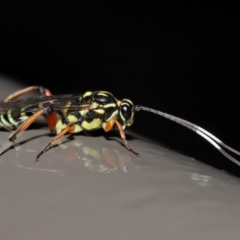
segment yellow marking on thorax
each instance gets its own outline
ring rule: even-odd
[[[94,102],[90,105],[90,109],[94,109],[98,107],[100,105],[96,102]]]
[[[70,124],[71,123],[77,123],[78,121],[77,117],[73,115],[68,115],[67,118]]]
[[[108,92],[102,91],[101,91],[97,93],[97,95],[102,96],[108,97]]]
[[[62,120],[63,119],[58,119],[55,129],[56,129],[56,134],[58,134],[62,132],[62,130],[66,128],[67,126],[68,125],[64,123],[63,125]],[[77,133],[82,131],[84,129],[80,126],[78,125],[80,124],[74,124],[74,131],[71,133]],[[68,116],[69,123],[71,118],[72,121],[74,119],[72,118],[71,117],[76,117],[72,115],[70,115]],[[69,120],[69,116],[70,116],[70,119]],[[76,122],[75,120],[73,123]]]
[[[84,110],[80,110],[79,112],[81,116],[83,116],[89,111],[86,109]]]
[[[99,114],[104,114],[105,112],[105,110],[103,109],[95,109],[94,112],[97,112]]]
[[[92,122],[83,121],[81,125],[83,128],[83,129],[88,130],[93,130],[98,128],[101,126],[102,120],[100,118],[96,118],[91,121]]]
[[[77,125],[78,120],[76,116],[72,115],[68,115],[67,118],[70,124],[71,123],[77,123],[75,124],[74,125],[74,131],[71,133],[77,133],[82,131],[83,129],[78,123]]]
[[[87,97],[88,96],[92,95],[93,92],[91,91],[86,91],[88,92],[84,93],[83,98]]]
[[[116,104],[114,103],[111,103],[103,105],[104,108],[116,107]]]

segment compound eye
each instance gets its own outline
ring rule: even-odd
[[[132,114],[132,108],[130,106],[126,105],[122,105],[120,110],[123,117],[125,121],[127,121],[131,118]]]

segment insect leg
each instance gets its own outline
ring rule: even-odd
[[[41,93],[41,88],[43,87],[35,86],[31,86],[26,88],[25,88],[17,91],[11,94],[4,99],[3,98],[3,102],[7,102],[11,100],[15,99],[23,95],[28,93],[39,89]]]
[[[47,121],[50,131],[52,134],[56,134],[56,130],[55,126],[56,128],[57,118],[57,114],[54,110],[54,107],[50,106],[47,111]]]
[[[73,124],[70,124],[64,129],[56,136],[45,146],[41,152],[37,155],[36,160],[38,160],[41,155],[47,151],[49,147],[51,147],[61,138],[67,133],[69,133],[73,132],[75,127],[74,126]]]
[[[47,113],[47,121],[50,131],[52,134],[56,134],[56,130],[55,128],[57,121],[57,114],[54,110],[53,107],[49,107]],[[52,95],[49,89],[39,86],[40,87],[38,87],[43,97],[44,96],[50,96]],[[52,102],[51,100],[51,104],[54,104],[53,100]]]
[[[126,139],[126,137],[123,129],[120,123],[115,119],[113,119],[114,122],[117,126],[120,133],[120,135],[122,139],[123,140],[125,145],[127,149],[138,156],[139,156],[139,153],[135,152],[129,145]]]
[[[57,121],[57,114],[54,110],[53,107],[49,107],[47,113],[47,121],[50,131],[52,134],[56,134],[56,130],[55,128]],[[38,87],[43,97],[44,96],[51,96],[52,94],[49,89],[45,88],[41,86]],[[53,100],[52,102],[51,100],[51,104],[54,104]]]
[[[16,130],[12,132],[8,139],[10,141],[5,142],[0,150],[0,156],[4,150],[11,144],[9,143],[15,143],[15,140],[28,128],[31,124],[32,123],[40,116],[45,113],[46,109],[41,109],[35,113],[24,122],[23,123],[23,124],[19,126]]]

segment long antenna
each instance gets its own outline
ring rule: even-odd
[[[210,143],[218,150],[227,158],[239,166],[240,166],[240,162],[234,158],[221,148],[221,146],[226,149],[240,156],[240,152],[232,148],[224,143],[219,139],[213,135],[209,132],[202,128],[198,126],[197,125],[185,120],[166,113],[161,112],[161,111],[146,107],[138,105],[135,105],[134,108],[135,111],[140,111],[142,110],[154,113],[177,123],[193,131],[202,137]]]

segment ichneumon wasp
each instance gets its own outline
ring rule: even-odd
[[[88,91],[83,94],[54,95],[46,88],[39,86],[31,86],[14,93],[5,98],[0,104],[0,128],[12,131],[7,142],[5,142],[0,150],[0,155],[11,144],[41,115],[46,115],[48,123],[51,133],[56,134],[37,156],[36,160],[67,133],[73,134],[83,131],[90,131],[102,128],[107,132],[111,130],[115,125],[118,129],[121,137],[127,149],[133,153],[139,155],[130,146],[126,139],[124,131],[125,127],[130,127],[133,123],[135,113],[141,110],[154,113],[177,123],[193,131],[205,139],[231,161],[240,166],[240,162],[227,153],[224,148],[240,156],[240,152],[228,146],[219,139],[204,129],[190,122],[163,112],[139,105],[134,105],[132,101],[128,99],[118,100],[109,92],[105,91]],[[40,90],[41,97],[31,97],[24,99],[15,99],[34,90]]]

